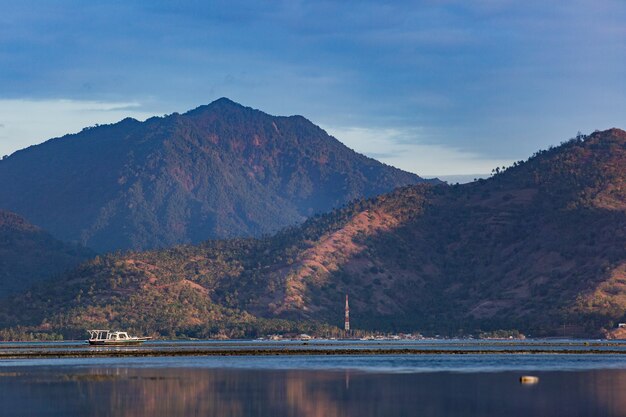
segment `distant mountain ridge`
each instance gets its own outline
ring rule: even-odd
[[[176,113],[162,118],[154,117],[142,122],[127,118],[118,123],[88,128],[77,134],[64,136],[17,152],[0,162],[0,207],[23,215],[63,240],[74,241],[101,251],[124,249],[144,249],[232,236],[259,236],[302,221],[314,213],[327,211],[357,198],[373,196],[401,186],[424,181],[416,175],[397,169],[356,153],[301,116],[274,117],[223,98],[180,115]]]
[[[80,263],[94,256],[93,252],[85,248],[60,242],[44,231],[28,222],[23,218],[13,213],[0,210],[0,298],[25,290],[31,286],[75,267]]]
[[[87,262],[60,280],[15,299],[15,305],[30,305],[26,311],[7,304],[0,309],[0,323],[79,334],[83,326],[114,325],[154,334],[204,337],[221,333],[233,336],[250,336],[283,330],[305,330],[313,320],[323,325],[342,325],[344,294],[350,294],[353,328],[456,334],[481,330],[516,329],[536,335],[596,336],[626,320],[626,132],[614,129],[571,140],[520,162],[486,180],[455,186],[420,184],[407,186],[369,200],[360,200],[264,239],[210,240],[199,245],[107,256]]]

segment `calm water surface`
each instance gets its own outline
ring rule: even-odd
[[[500,354],[501,349],[518,349],[501,343],[459,342],[467,344],[468,354],[404,355],[318,355],[221,357],[217,356],[34,359],[0,359],[0,416],[344,416],[626,416],[626,354]],[[539,342],[556,348],[563,345],[577,351],[595,341]],[[526,374],[537,375],[541,382],[528,387],[519,383],[519,377]],[[480,344],[481,350],[493,348],[495,353],[471,354]],[[63,349],[59,344],[43,344],[40,349]],[[429,342],[437,349],[453,342]],[[5,344],[0,344],[0,349],[15,348]],[[230,342],[236,350],[241,342]],[[534,349],[535,343],[523,342]]]

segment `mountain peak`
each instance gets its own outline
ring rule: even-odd
[[[353,200],[387,192],[397,187],[423,181],[420,177],[383,164],[351,150],[306,119],[299,117],[275,117],[225,98],[173,117],[154,118],[142,123],[127,120],[113,125],[99,126],[22,151],[19,158],[11,157],[0,163],[0,199],[5,209],[19,213],[65,241],[77,241],[101,251],[121,249],[143,249],[195,242],[217,237],[252,236],[269,233],[299,222],[316,213],[324,212]]]
[[[233,110],[255,110],[253,109],[242,105],[230,99],[225,97],[221,97],[208,104],[200,106],[183,114],[191,116],[204,113],[208,111]]]
[[[242,105],[226,97],[223,97],[219,98],[210,103],[210,105],[233,105],[243,107]]]
[[[206,107],[211,108],[235,108],[242,109],[249,108],[226,97],[221,97],[206,105]]]

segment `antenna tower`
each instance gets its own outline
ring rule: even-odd
[[[345,331],[349,331],[350,330],[349,311],[349,307],[348,294],[346,294],[345,303],[345,322],[344,329]]]

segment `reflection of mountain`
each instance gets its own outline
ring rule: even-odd
[[[518,373],[489,373],[467,374],[442,373],[405,374],[351,373],[349,386],[344,372],[313,371],[264,371],[216,369],[143,369],[107,368],[86,372],[73,370],[66,374],[31,371],[27,373],[0,373],[0,399],[3,412],[9,415],[26,415],[81,416],[157,417],[162,416],[230,416],[237,417],[260,416],[334,417],[405,416],[411,415],[456,417],[465,416],[525,416],[610,417],[626,415],[626,402],[621,394],[626,388],[626,371],[557,372],[539,373],[541,382],[535,387],[520,386]]]
[[[606,370],[604,371],[598,371],[590,372],[584,382],[579,380],[579,385],[571,388],[576,392],[581,392],[596,408],[605,410],[599,415],[605,415],[609,416],[618,415],[626,416],[626,398],[623,394],[626,390],[626,373],[622,370]]]

